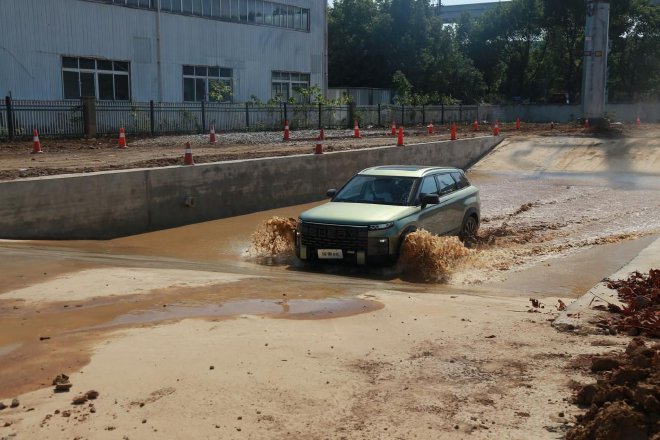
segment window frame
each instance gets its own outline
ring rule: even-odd
[[[130,102],[132,98],[131,63],[130,61],[101,58],[61,55],[62,89],[62,93],[63,99],[80,99],[80,97],[89,95],[82,93],[83,84],[82,75],[93,75],[94,89],[94,96],[96,101],[115,102]],[[101,90],[99,80],[100,75],[112,75],[112,93],[113,99],[106,99],[101,97]],[[78,96],[74,98],[67,96],[67,88],[65,80],[65,72],[77,74],[77,86]],[[126,99],[118,99],[117,94],[117,76],[127,80],[127,95]],[[99,62],[109,62],[113,66],[110,70],[106,68],[99,68]],[[81,67],[81,60],[85,60],[86,62],[93,61],[95,67]],[[65,66],[66,63],[75,59],[77,63],[77,67]],[[115,66],[119,63],[126,65],[125,71]]]
[[[208,102],[229,103],[233,102],[233,84],[233,69],[219,66],[182,65],[182,102]],[[210,95],[212,81],[224,82],[229,84],[231,91],[231,95],[227,101],[221,101],[211,100]],[[186,99],[186,80],[193,80],[194,100]],[[203,100],[197,99],[198,89],[198,81],[203,79],[204,83],[205,96]],[[192,73],[186,73],[187,69],[192,69]],[[201,73],[203,68],[206,73],[203,76]],[[215,68],[217,75],[211,73]]]

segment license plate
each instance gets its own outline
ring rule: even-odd
[[[321,259],[342,259],[343,257],[343,253],[341,249],[318,249],[318,258]]]

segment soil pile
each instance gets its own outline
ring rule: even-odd
[[[579,389],[575,401],[578,404],[589,408],[587,412],[577,418],[577,425],[567,433],[566,440],[642,440],[651,439],[656,440],[660,438],[660,344],[649,346],[640,338],[635,338],[629,344],[625,353],[617,356],[596,357],[592,358],[591,371],[596,372],[604,371],[603,376],[597,383],[584,386]]]
[[[627,280],[608,280],[608,288],[616,290],[620,300],[624,303],[623,307],[609,303],[606,309],[614,314],[598,322],[599,326],[610,329],[614,329],[620,332],[625,332],[634,336],[642,334],[656,338],[660,337],[660,269],[651,269],[648,275],[637,272],[632,273]]]

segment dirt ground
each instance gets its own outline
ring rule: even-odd
[[[77,439],[243,438],[250,439],[561,439],[590,413],[574,404],[577,392],[595,380],[590,370],[592,359],[623,352],[632,339],[624,334],[579,334],[559,332],[550,326],[563,302],[567,304],[622,267],[660,237],[657,128],[640,126],[614,131],[597,138],[573,126],[574,133],[539,126],[540,133],[509,136],[467,174],[481,190],[483,222],[476,247],[438,283],[405,279],[396,267],[364,269],[299,265],[293,258],[261,260],[246,253],[253,232],[268,218],[294,218],[314,203],[112,240],[79,242],[0,241],[0,409],[0,438]],[[135,146],[129,138],[129,150],[117,151],[112,141],[99,150],[120,158],[134,151],[154,152],[147,145]],[[32,162],[27,143],[2,147],[4,154]],[[53,380],[64,373],[72,385],[68,392],[54,392]],[[261,150],[262,146],[249,143],[265,134],[248,134],[237,149]],[[32,163],[66,157],[67,153],[45,152]],[[182,150],[172,144],[161,152],[179,161]],[[391,137],[367,135],[361,142],[391,142]],[[311,152],[311,135],[296,147]],[[81,157],[94,157],[95,151],[80,148]],[[272,148],[292,147],[273,140]],[[343,143],[355,142],[345,130]]]
[[[317,130],[291,131],[291,141],[283,142],[281,132],[237,133],[218,133],[216,144],[210,145],[208,135],[193,135],[128,138],[128,149],[118,150],[118,138],[75,139],[45,138],[41,139],[42,154],[29,154],[34,149],[32,140],[11,141],[0,141],[0,180],[13,180],[19,178],[120,169],[182,165],[185,142],[191,142],[195,162],[199,163],[312,153],[316,144]],[[323,143],[325,151],[338,151],[396,144],[396,138],[385,129],[363,129],[360,140],[353,138],[353,130],[325,130],[326,139]],[[523,124],[520,130],[515,130],[515,123],[501,123],[499,132],[506,137],[571,135],[576,136],[590,135],[593,130],[587,130],[575,124],[556,124],[553,130],[549,124]],[[450,139],[450,127],[446,124],[435,126],[435,135],[428,135],[426,127],[413,127],[405,130],[405,143],[418,143]],[[615,127],[613,133],[617,135],[630,135],[646,137],[659,136],[660,126],[644,124],[640,126],[628,125]],[[481,124],[479,132],[474,132],[471,124],[458,126],[458,139],[492,134],[490,127]]]

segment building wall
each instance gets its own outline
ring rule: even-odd
[[[274,27],[225,22],[207,18],[186,16],[81,0],[1,0],[0,8],[0,95],[11,95],[17,99],[63,99],[61,56],[72,56],[131,61],[131,96],[133,101],[183,101],[182,65],[220,66],[233,69],[234,100],[238,102],[249,100],[252,94],[265,101],[271,97],[271,72],[275,70],[310,73],[310,82],[323,88],[325,14],[323,4],[315,0],[278,0],[283,3],[310,9],[310,33]],[[162,96],[159,96],[158,35],[160,27],[160,40]]]

